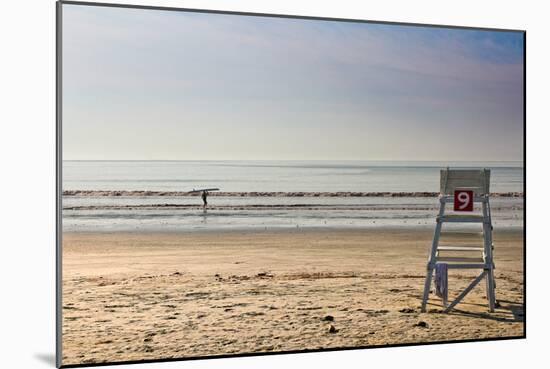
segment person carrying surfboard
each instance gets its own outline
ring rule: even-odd
[[[193,189],[193,190],[186,193],[190,194],[195,194],[200,193],[203,203],[203,211],[206,212],[207,204],[208,206],[207,197],[210,191],[219,191],[219,188],[203,188],[201,189]]]

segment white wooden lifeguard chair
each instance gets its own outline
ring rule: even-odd
[[[490,312],[494,311],[496,301],[495,291],[491,215],[489,199],[490,170],[486,169],[475,170],[465,169],[452,169],[448,168],[440,171],[440,191],[439,202],[440,206],[430,253],[427,266],[427,272],[424,289],[421,311],[425,313],[434,272],[437,264],[443,263],[447,264],[447,269],[480,269],[481,273],[449,304],[444,299],[445,312],[451,311],[481,280],[486,279],[486,291]],[[443,224],[448,222],[459,223],[481,223],[483,233],[483,246],[440,245],[440,240]],[[453,213],[445,213],[447,203],[454,203]],[[474,213],[474,203],[481,203],[481,212]],[[456,257],[460,254],[465,256]]]

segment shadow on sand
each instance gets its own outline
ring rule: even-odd
[[[488,312],[472,312],[456,308],[452,310],[449,314],[454,315],[460,315],[475,318],[486,319],[501,322],[524,322],[524,309],[522,304],[517,303],[504,300],[498,300],[500,306],[496,310],[497,314],[493,314]],[[463,303],[463,305],[468,305],[467,303]]]
[[[460,307],[469,306],[486,307],[486,305],[468,302],[461,302],[460,304],[447,314],[452,315],[457,315],[474,318],[491,320],[501,322],[506,322],[510,323],[517,322],[524,322],[524,309],[523,304],[506,300],[498,300],[498,304],[495,313],[485,312],[474,312],[461,309]],[[443,313],[443,306],[428,302],[427,306],[431,306],[438,309],[432,309],[431,312]]]

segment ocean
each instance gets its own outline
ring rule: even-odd
[[[190,231],[301,228],[335,228],[398,227],[433,228],[438,207],[437,197],[433,194],[439,191],[439,170],[448,166],[454,168],[491,168],[491,192],[496,194],[491,201],[495,229],[515,229],[523,227],[523,163],[511,162],[396,162],[374,161],[63,161],[63,230],[67,232],[78,231],[94,232],[121,231]],[[212,187],[221,189],[209,195],[207,212],[203,211],[201,197],[186,193],[195,189]]]

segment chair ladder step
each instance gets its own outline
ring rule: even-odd
[[[484,248],[481,246],[460,246],[445,245],[441,246],[438,246],[437,250],[440,251],[455,251],[459,252],[463,251],[470,252],[483,252]]]
[[[447,262],[468,263],[484,263],[484,259],[480,257],[461,257],[446,256],[442,257],[437,257],[436,262],[437,263],[443,262],[447,263]]]
[[[447,222],[468,223],[482,223],[486,221],[486,218],[482,215],[471,215],[453,214],[449,214],[451,215],[446,215],[438,216],[437,219],[440,222]]]
[[[454,264],[452,263],[448,264],[448,268],[451,269],[484,269],[486,270],[491,269],[491,266],[487,264],[483,263],[458,263]]]

